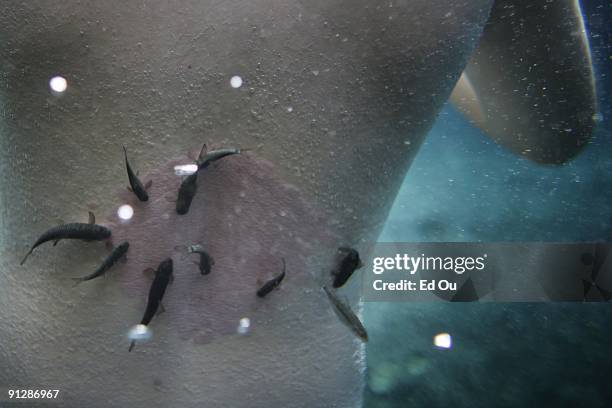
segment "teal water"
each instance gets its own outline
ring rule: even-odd
[[[466,121],[452,106],[447,105],[440,115],[408,173],[379,240],[384,241],[573,241],[609,240],[612,217],[610,202],[612,198],[612,135],[607,121],[601,122],[591,142],[579,156],[563,166],[544,166],[531,162],[504,149]]]
[[[366,303],[364,317],[371,339],[367,347],[368,370],[365,397],[365,407],[576,407],[609,407],[612,395],[608,380],[612,366],[610,328],[612,324],[612,309],[608,304],[546,303],[530,304]],[[469,123],[450,104],[444,108],[407,175],[379,240],[388,242],[457,241],[610,241],[612,225],[612,126],[608,118],[612,113],[609,91],[611,83],[607,73],[612,71],[609,40],[612,33],[604,22],[611,8],[603,2],[590,2],[582,5],[586,12],[597,79],[599,105],[598,126],[591,142],[579,156],[563,166],[542,166],[516,156],[498,145]],[[433,336],[441,332],[451,333],[454,346],[447,351],[432,346]]]
[[[371,338],[367,348],[368,369],[365,407],[463,407],[572,406],[605,407],[612,398],[606,378],[612,363],[608,351],[612,344],[608,331],[612,321],[612,309],[606,304],[565,304],[559,303],[515,304],[365,303],[364,316]],[[612,166],[610,156],[611,132],[601,125],[593,141],[579,157],[563,167],[548,167],[537,165],[504,150],[468,123],[449,105],[442,112],[407,176],[379,241],[494,241],[574,241],[609,240],[611,228]],[[448,351],[432,347],[433,336],[446,331],[453,336],[454,347]]]

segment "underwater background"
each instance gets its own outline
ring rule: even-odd
[[[371,302],[364,305],[364,318],[370,334],[367,350],[368,367],[364,406],[370,408],[413,407],[612,407],[612,390],[610,386],[612,309],[605,303],[485,303],[481,304],[435,303],[393,303]],[[445,106],[412,165],[397,197],[379,241],[383,242],[508,241],[545,241],[549,242],[610,241],[612,226],[612,106],[610,98],[612,63],[612,2],[599,0],[581,2],[589,37],[596,80],[598,102],[597,127],[590,143],[575,159],[562,166],[541,166],[509,152],[469,123],[449,103]],[[449,349],[434,348],[432,338],[441,331],[452,334],[453,346]]]

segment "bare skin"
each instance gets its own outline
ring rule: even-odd
[[[0,286],[0,384],[51,385],[64,390],[66,406],[171,406],[360,406],[363,379],[363,350],[359,340],[338,321],[315,276],[332,268],[335,247],[357,247],[376,237],[409,164],[475,46],[487,16],[490,0],[453,4],[439,0],[399,2],[391,8],[365,1],[261,2],[170,4],[159,2],[83,4],[77,2],[12,4],[0,16],[0,97],[8,113],[0,118],[0,200],[6,215],[2,218]],[[89,208],[107,216],[99,222],[112,228],[114,243],[130,240],[130,260],[116,266],[116,276],[73,289],[66,279],[98,264],[107,254],[102,244],[70,242],[53,249],[42,246],[24,269],[18,269],[19,258],[51,219],[78,220]],[[150,323],[155,338],[127,355],[126,331],[141,316],[151,280],[140,272],[169,257],[175,261],[175,281],[164,296],[165,312]],[[227,146],[248,147],[254,150],[213,163],[198,178],[198,190],[188,214],[179,217],[168,197],[175,198],[181,180],[173,172],[173,165],[193,163],[193,153],[206,141],[210,150]],[[121,145],[130,145],[130,159],[137,163],[144,180],[154,180],[146,204],[127,191]],[[216,261],[214,274],[194,274],[190,258],[172,250],[177,246],[199,241]],[[257,282],[278,268],[278,258],[284,257],[292,274],[271,297],[256,298]],[[69,88],[60,98],[50,94],[47,83],[56,74],[67,78]],[[118,221],[116,207],[128,202],[136,212],[128,224]],[[241,317],[251,318],[252,332],[246,337],[235,335]],[[242,87],[231,88],[230,77],[241,76]]]

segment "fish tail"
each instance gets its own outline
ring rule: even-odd
[[[75,287],[81,283],[81,282],[85,281],[85,279],[81,277],[77,277],[75,278],[71,278],[74,282],[73,287]]]
[[[197,161],[199,162],[203,159],[207,152],[207,145],[208,144],[204,143],[199,153]]]
[[[135,345],[136,341],[134,340],[132,340],[129,347],[128,352],[131,352]]]
[[[33,251],[34,248],[31,248],[21,261],[20,264],[21,265],[23,265],[24,264],[26,260]]]

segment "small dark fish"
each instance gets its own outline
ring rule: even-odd
[[[193,245],[188,248],[188,253],[196,253],[200,255],[200,260],[198,265],[200,271],[202,275],[208,275],[211,271],[212,267],[215,263],[213,258],[205,251],[203,249],[200,245]]]
[[[94,272],[89,275],[83,277],[71,278],[75,281],[75,285],[80,283],[86,281],[96,278],[102,275],[116,263],[120,259],[125,256],[129,248],[129,243],[125,241],[115,247],[111,253],[104,261]]]
[[[340,300],[336,294],[325,286],[323,288],[329,299],[333,307],[334,311],[341,321],[354,332],[355,335],[365,342],[368,342],[368,335],[366,330],[360,320],[345,301]]]
[[[272,279],[266,282],[256,293],[258,297],[262,298],[264,297],[273,290],[278,287],[284,278],[286,273],[286,268],[285,259],[281,257],[283,265],[282,271],[279,275]]]
[[[44,243],[50,241],[54,241],[56,245],[58,241],[62,239],[78,239],[90,241],[91,240],[103,240],[109,238],[111,235],[111,230],[103,226],[95,224],[95,219],[93,218],[93,214],[90,213],[90,223],[70,223],[57,226],[50,229],[41,235],[21,261],[22,266],[35,248]]]
[[[171,279],[173,272],[173,262],[171,258],[168,258],[160,263],[157,270],[149,292],[146,310],[140,323],[143,325],[148,325],[157,311],[160,304],[165,293],[167,286]]]
[[[353,274],[355,270],[360,268],[364,265],[360,259],[359,254],[355,249],[343,247],[339,247],[338,252],[341,257],[336,269],[332,271],[332,275],[334,276],[333,287],[338,288],[343,286]]]
[[[140,201],[144,202],[148,201],[148,196],[147,189],[151,186],[152,182],[150,181],[144,186],[137,176],[133,171],[129,163],[127,156],[127,151],[125,146],[123,146],[128,177],[130,185],[131,186],[127,188],[136,195]]]
[[[176,202],[176,212],[180,215],[186,214],[189,210],[192,201],[197,191],[197,179],[199,168],[196,172],[184,178],[179,188],[178,195]],[[203,161],[207,150],[206,144],[204,144],[197,158],[196,163]]]
[[[247,149],[238,149],[232,148],[220,149],[209,152],[207,152],[207,146],[204,144],[195,163],[198,165],[198,170],[184,179],[179,187],[178,196],[176,203],[176,210],[179,215],[183,215],[188,212],[193,199],[197,191],[197,178],[199,171],[209,166],[213,162],[230,155],[239,154]]]
[[[207,167],[212,163],[225,157],[232,155],[240,154],[249,149],[229,148],[224,148],[206,152],[204,149],[197,161],[199,171]]]
[[[151,285],[148,297],[146,309],[140,324],[146,326],[148,325],[156,313],[161,304],[162,299],[173,274],[173,262],[171,258],[168,258],[160,263],[155,273],[155,277]],[[131,351],[135,344],[135,340],[130,343],[129,351]]]
[[[479,297],[471,278],[468,278],[463,284],[456,292],[450,300],[452,302],[475,302],[479,300]]]
[[[192,201],[197,191],[197,180],[198,172],[195,172],[184,179],[179,187],[178,196],[176,203],[176,212],[180,215],[186,214],[189,210]]]

